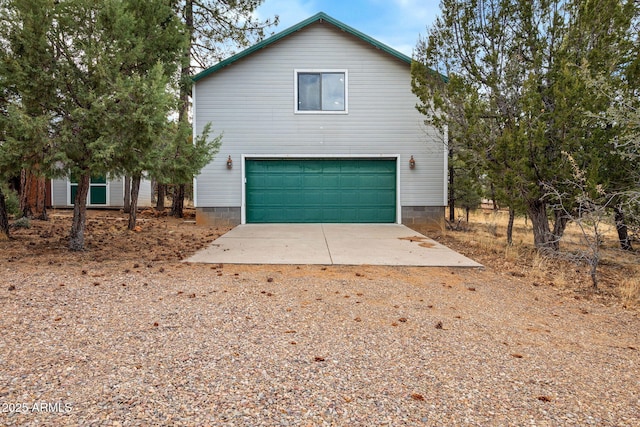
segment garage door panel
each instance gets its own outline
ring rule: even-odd
[[[264,205],[265,203],[264,198],[265,200],[264,194],[254,193],[249,194],[249,192],[246,196],[246,203],[253,206],[260,205]]]
[[[361,204],[368,205],[378,205],[384,202],[383,198],[382,201],[378,194],[370,192],[361,192],[359,201]]]
[[[303,188],[307,189],[308,188],[312,188],[319,189],[325,187],[324,178],[321,174],[317,172],[312,174],[308,172],[304,172],[306,173],[301,177],[301,181]]]
[[[360,214],[360,218],[358,222],[376,222],[375,219],[381,216],[391,217],[391,216],[395,217],[395,208],[381,208],[379,209],[367,210],[363,210]]]
[[[377,216],[378,215],[378,211],[377,209],[365,208],[366,209],[362,209],[357,212],[357,218],[358,222],[368,222],[369,219]]]
[[[318,205],[322,205],[321,194],[317,194],[317,192],[313,191],[297,191],[297,198],[296,205],[300,205],[301,208],[306,206],[310,208],[317,207]]]
[[[355,202],[360,204],[360,196],[359,192],[352,190],[346,190],[344,191],[339,193],[339,203],[342,205],[348,205]]]
[[[247,222],[395,222],[396,212],[396,160],[332,159],[289,159],[285,160],[265,159],[246,159],[246,208]]]
[[[329,190],[324,190],[322,194],[322,206],[327,207],[339,207],[350,201],[346,201],[342,198],[341,191],[336,189],[331,189]]]
[[[277,196],[273,198],[272,203],[275,206],[279,207],[283,203],[288,206],[295,206],[301,204],[300,200],[301,196],[298,191],[283,191],[277,193]]]
[[[321,177],[321,187],[326,188],[342,188],[343,186],[342,180],[340,174],[331,172],[333,173],[323,173]]]
[[[387,180],[383,179],[379,176],[375,176],[377,177],[374,177],[375,181],[375,186],[380,189],[381,188],[395,191],[395,185],[391,185]]]
[[[297,167],[300,172],[309,173],[318,173],[322,172],[322,168],[323,166],[321,162],[314,160],[306,160],[302,161],[298,160],[291,160],[291,163],[297,164]]]
[[[294,190],[300,188],[303,184],[303,175],[299,174],[293,174],[287,173],[282,176],[282,187],[286,189]]]
[[[324,208],[322,214],[325,219],[324,223],[325,222],[341,222],[342,217],[343,219],[343,215],[340,208]]]

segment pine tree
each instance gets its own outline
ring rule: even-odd
[[[185,24],[189,42],[183,53],[180,74],[180,100],[178,119],[182,126],[189,126],[188,115],[192,84],[191,79],[195,71],[204,69],[233,54],[236,49],[243,48],[262,39],[267,28],[278,23],[277,19],[261,21],[254,17],[253,12],[265,0],[241,0],[230,2],[218,0],[178,0],[175,5]],[[176,217],[183,217],[183,211],[186,185],[192,182],[193,175],[184,180],[175,181],[171,214]],[[173,159],[190,158],[191,147],[186,146],[184,138],[175,141]]]

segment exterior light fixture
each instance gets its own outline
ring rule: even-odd
[[[414,155],[412,155],[409,161],[409,165],[410,169],[414,169],[416,165],[416,162],[413,156]]]
[[[232,169],[233,163],[230,155],[229,154],[226,164],[228,169]]]

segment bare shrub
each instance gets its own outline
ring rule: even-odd
[[[561,212],[563,216],[578,227],[580,231],[579,249],[574,252],[563,254],[576,262],[585,262],[590,268],[590,275],[593,287],[598,288],[598,280],[597,269],[601,259],[601,249],[604,242],[604,236],[603,227],[608,219],[608,210],[614,202],[615,195],[607,194],[602,185],[590,183],[586,173],[579,166],[575,160],[570,154],[563,152],[572,169],[572,178],[564,182],[562,187],[568,190],[562,190],[550,184],[544,184],[547,192],[545,196],[554,211]]]

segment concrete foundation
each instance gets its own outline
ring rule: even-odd
[[[196,225],[219,226],[226,227],[239,225],[241,222],[241,211],[240,207],[207,207],[203,208],[196,208]]]
[[[423,228],[427,230],[441,231],[444,230],[445,206],[402,206],[402,224],[403,224],[409,227],[416,227]]]
[[[418,227],[440,231],[444,229],[444,225],[445,207],[437,206],[402,206],[402,224],[412,227]],[[196,208],[196,222],[198,225],[219,226],[235,226],[241,224],[241,211],[240,207],[204,207],[202,208]]]

